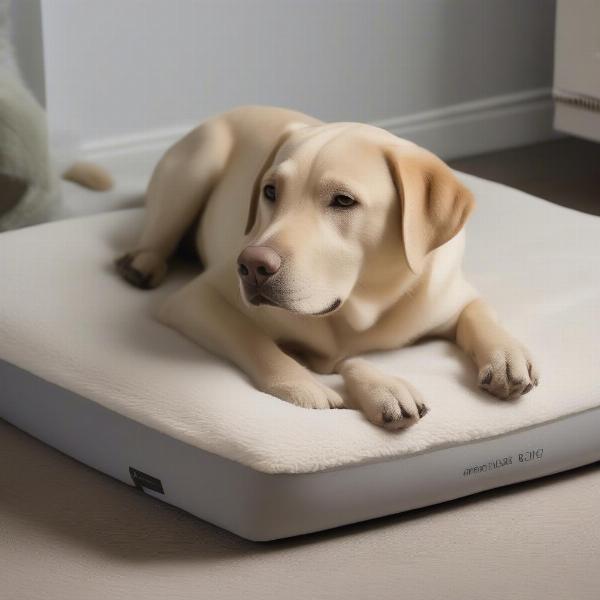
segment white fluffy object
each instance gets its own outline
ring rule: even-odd
[[[435,340],[395,351],[374,354],[368,358],[386,372],[404,377],[419,389],[431,410],[415,427],[393,433],[372,425],[355,410],[306,410],[257,391],[238,370],[153,319],[158,305],[191,274],[177,272],[155,291],[142,292],[124,283],[114,271],[112,260],[130,246],[141,225],[143,210],[136,209],[67,220],[0,235],[0,278],[3,288],[0,306],[0,358],[108,408],[191,445],[268,473],[301,473],[384,460],[487,438],[535,425],[598,406],[600,399],[598,372],[598,341],[600,337],[600,218],[559,207],[503,186],[472,177],[461,176],[477,197],[478,207],[467,227],[466,271],[469,277],[497,309],[502,321],[527,344],[541,367],[540,387],[515,402],[501,401],[477,389],[473,364],[451,343]],[[7,254],[19,260],[1,260]]]
[[[11,229],[44,221],[48,217],[59,198],[58,175],[52,167],[49,155],[46,116],[44,110],[23,83],[14,56],[10,40],[9,15],[10,6],[8,0],[0,0],[0,194],[8,195],[8,188],[22,187],[15,205],[5,199],[0,198],[0,231]]]

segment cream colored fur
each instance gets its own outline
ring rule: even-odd
[[[160,161],[149,183],[145,224],[138,246],[116,263],[124,278],[141,287],[155,287],[167,273],[167,262],[190,226],[195,226],[197,251],[206,271],[172,296],[161,309],[159,319],[202,345],[238,365],[261,390],[309,409],[350,406],[361,409],[371,422],[395,430],[415,423],[428,412],[422,398],[408,381],[380,373],[363,358],[355,358],[369,351],[401,347],[425,336],[436,335],[455,340],[476,362],[481,386],[501,398],[514,398],[533,389],[539,379],[527,350],[498,324],[490,309],[466,281],[461,268],[464,244],[463,225],[474,205],[472,196],[441,160],[418,146],[372,126],[354,123],[324,123],[303,114],[278,108],[243,107],[208,120],[172,147]],[[269,247],[281,257],[281,269],[266,283],[265,294],[275,305],[252,305],[236,271],[237,254],[249,246]],[[320,382],[311,372],[340,372],[346,385],[342,395]],[[348,208],[331,205],[338,195],[350,196],[358,203]],[[278,195],[274,203],[265,197],[265,185],[274,185]]]
[[[0,232],[42,222],[48,219],[59,202],[59,176],[50,158],[45,111],[23,83],[10,41],[9,0],[0,0]],[[105,190],[111,187],[112,181],[109,174],[100,167],[89,163],[74,163],[63,176],[90,189]]]
[[[51,210],[58,200],[58,179],[51,168],[49,159],[45,115],[43,110],[33,96],[23,84],[14,56],[9,33],[9,0],[0,0],[0,231],[43,221],[49,216]]]

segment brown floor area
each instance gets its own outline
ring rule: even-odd
[[[553,141],[449,161],[450,166],[460,171],[505,184],[527,192],[555,203],[592,214],[600,215],[600,144],[572,137],[565,137]]]

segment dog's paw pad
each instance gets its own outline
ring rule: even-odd
[[[389,430],[403,429],[415,424],[429,411],[414,388],[401,379],[390,378],[386,381],[375,383],[370,387],[369,393],[371,397],[365,412],[370,421]]]
[[[512,400],[528,393],[538,385],[539,379],[537,371],[528,357],[525,350],[519,347],[499,350],[492,354],[488,363],[480,369],[478,380],[481,388],[499,398],[506,400]]]
[[[482,375],[480,375],[480,379],[479,382],[481,386],[485,386],[489,385],[492,381],[493,377],[493,372],[491,368],[485,369]]]
[[[115,261],[115,265],[117,270],[122,277],[132,285],[141,289],[150,289],[158,286],[165,276],[167,268],[165,261],[154,253],[147,251],[142,251],[135,253],[128,253],[122,256]]]
[[[132,265],[134,256],[130,254],[126,254],[115,261],[115,265],[119,274],[128,282],[134,286],[143,289],[148,289],[149,285],[150,277],[135,269]]]

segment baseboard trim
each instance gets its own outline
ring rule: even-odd
[[[161,149],[165,149],[196,126],[198,124],[190,124],[152,130],[146,132],[100,139],[101,140],[83,143],[80,150],[86,159],[100,159],[110,156],[114,156],[126,154],[135,154],[154,151]]]
[[[454,158],[493,151],[547,140],[560,136],[553,128],[553,102],[550,88],[539,88],[511,94],[496,96],[374,122],[373,124],[388,130],[401,137],[407,138],[448,160]],[[81,148],[87,159],[99,159],[109,156],[140,153],[165,149],[195,126],[195,123],[141,133],[104,139],[86,143]]]
[[[407,138],[437,154],[447,160],[477,154],[545,141],[560,136],[553,128],[553,102],[550,88],[541,88],[463,103],[392,119],[380,121],[375,124],[401,137]]]

